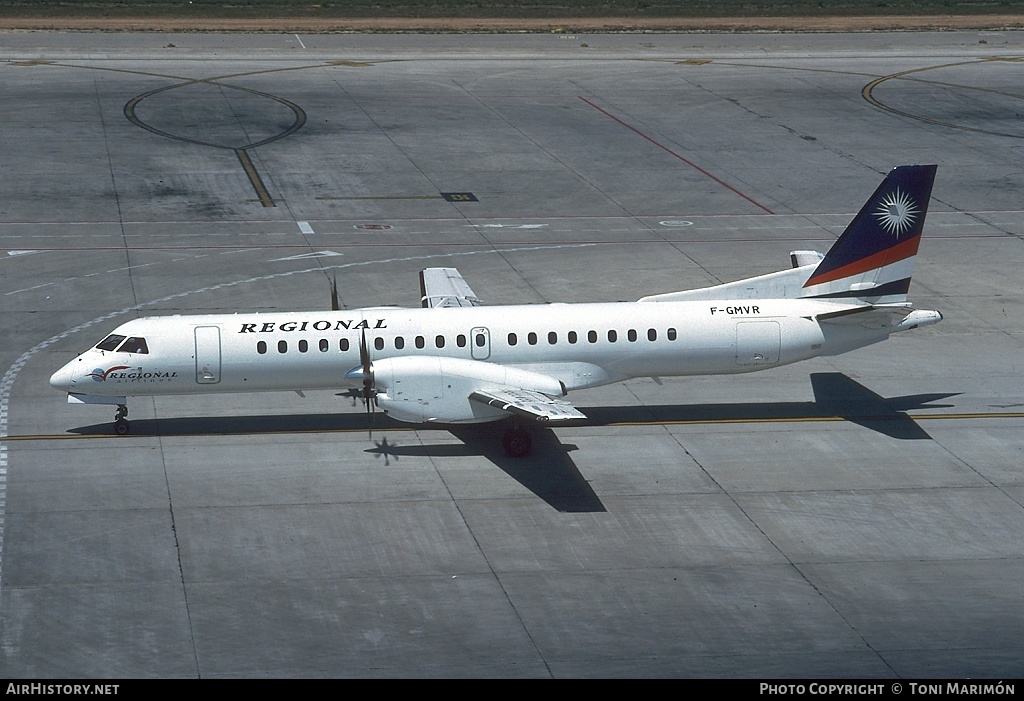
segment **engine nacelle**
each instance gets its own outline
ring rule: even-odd
[[[566,390],[561,382],[549,376],[526,370],[472,360],[433,356],[401,356],[372,362],[377,406],[394,419],[407,422],[474,423],[499,420],[508,416],[504,411],[469,400],[469,395],[476,390],[509,387],[533,390],[552,396],[563,396]]]

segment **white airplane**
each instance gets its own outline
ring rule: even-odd
[[[455,268],[432,268],[421,271],[421,308],[371,308],[351,310],[154,317],[132,319],[52,375],[50,385],[68,393],[69,404],[116,404],[115,431],[128,434],[127,397],[359,387],[369,413],[376,407],[401,422],[474,423],[513,418],[503,442],[510,456],[527,455],[532,444],[525,422],[556,422],[587,418],[564,398],[568,392],[633,378],[744,373],[848,351],[884,340],[892,333],[941,321],[939,311],[915,310],[906,298],[937,166],[902,166],[892,170],[826,255],[811,251],[793,251],[791,269],[707,288],[649,296],[633,302],[484,307]]]

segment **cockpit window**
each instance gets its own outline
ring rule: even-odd
[[[96,349],[107,351],[113,351],[121,342],[125,340],[125,337],[121,335],[112,334],[95,346]]]
[[[130,337],[118,348],[118,352],[144,354],[148,354],[148,347],[145,339],[141,337]]]

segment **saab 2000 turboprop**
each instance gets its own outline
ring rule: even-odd
[[[744,373],[848,351],[884,340],[892,333],[940,322],[940,312],[914,309],[906,298],[935,174],[936,166],[901,166],[891,171],[826,255],[811,251],[793,251],[791,269],[712,287],[645,297],[636,302],[484,306],[454,268],[432,268],[421,271],[421,308],[370,308],[345,311],[150,317],[129,321],[52,375],[50,385],[68,393],[68,403],[118,405],[114,429],[128,434],[127,397],[359,387],[369,413],[374,407],[403,422],[474,423],[514,418],[503,442],[510,456],[526,455],[532,443],[525,422],[554,423],[587,417],[564,399],[568,392],[633,378]]]

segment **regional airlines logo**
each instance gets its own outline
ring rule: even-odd
[[[131,366],[115,366],[105,371],[101,368],[94,369],[88,376],[93,378],[94,381],[101,382],[105,381],[110,374],[111,373],[116,371],[128,369]]]
[[[87,375],[97,382],[111,381],[115,384],[126,383],[149,383],[171,381],[176,380],[179,374],[175,371],[166,372],[156,371],[145,371],[140,367],[131,372],[122,372],[133,369],[130,366],[114,366],[106,370],[97,368]]]
[[[906,193],[902,192],[897,188],[883,199],[874,215],[879,221],[880,225],[897,239],[914,224],[919,209]]]
[[[305,320],[301,321],[271,322],[264,322],[261,326],[257,323],[242,323],[239,333],[267,333],[299,331],[304,332],[308,330],[323,331],[332,331],[370,329],[387,329],[386,319],[376,319],[376,323],[371,327],[371,319],[345,319],[334,321],[320,319],[316,321]]]

